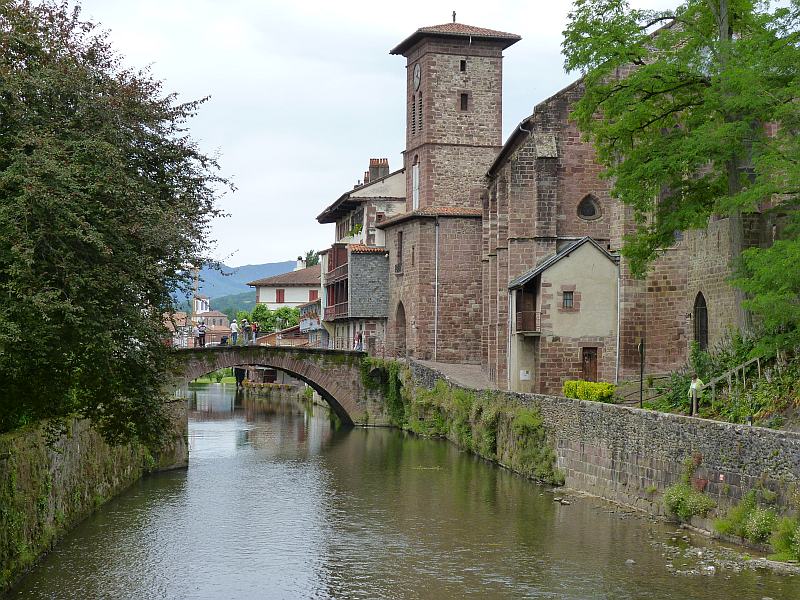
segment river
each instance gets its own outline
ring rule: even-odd
[[[190,408],[190,467],[185,470],[149,476],[106,505],[71,532],[9,595],[14,598],[124,599],[419,598],[676,599],[800,599],[800,578],[744,569],[731,550],[662,524],[591,498],[570,495],[568,506],[553,501],[552,491],[463,452],[446,442],[422,439],[389,429],[337,429],[324,408],[305,406],[295,400],[242,398],[231,385],[194,386],[186,392]]]

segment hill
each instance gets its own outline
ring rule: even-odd
[[[230,267],[223,265],[221,272],[205,268],[200,271],[200,294],[208,297],[213,300],[227,296],[236,295],[241,295],[248,291],[252,296],[253,304],[255,300],[255,290],[246,285],[247,282],[292,271],[296,265],[296,261],[286,261],[275,263],[268,263],[253,265],[245,265],[237,267]],[[213,308],[224,311],[216,302],[212,302]]]

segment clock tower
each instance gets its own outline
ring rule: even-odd
[[[437,207],[481,207],[471,189],[483,186],[483,177],[502,146],[502,51],[521,39],[518,35],[453,22],[442,25],[420,28],[390,52],[407,58],[407,117],[405,163],[408,195],[408,211]]]

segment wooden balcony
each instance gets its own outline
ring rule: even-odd
[[[540,311],[518,311],[516,314],[515,329],[515,333],[522,334],[537,335],[541,333],[540,320]]]
[[[343,302],[331,306],[325,307],[324,316],[324,320],[328,321],[340,318],[348,318],[348,302]]]
[[[326,272],[325,281],[326,284],[330,284],[339,281],[348,277],[348,263],[345,263]]]

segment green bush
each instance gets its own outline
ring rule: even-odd
[[[601,382],[591,382],[579,380],[566,380],[563,385],[563,394],[565,397],[585,400],[613,403],[615,399],[615,394],[616,388],[614,384]]]
[[[779,522],[771,539],[771,542],[776,554],[772,557],[778,560],[800,560],[800,518],[790,518],[786,517]]]
[[[737,505],[730,509],[725,517],[715,520],[714,527],[716,531],[722,534],[736,536],[757,543],[766,543],[778,525],[778,517],[774,510],[758,507],[758,490],[750,490]]]
[[[671,513],[677,516],[682,520],[687,521],[693,516],[706,516],[708,512],[716,506],[714,501],[709,497],[700,492],[696,491],[691,485],[685,482],[681,482],[670,487],[665,490],[664,499],[665,505]]]

